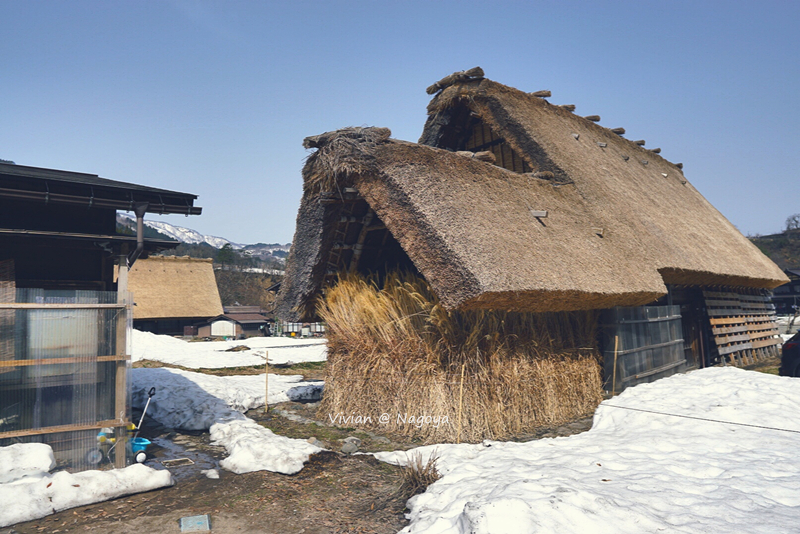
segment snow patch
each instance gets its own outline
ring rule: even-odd
[[[235,341],[189,342],[174,337],[133,330],[132,341],[132,361],[151,360],[194,369],[205,368],[211,369],[218,368],[264,365],[267,353],[271,364],[279,364],[326,361],[327,357],[326,339],[322,338],[298,339],[279,337],[256,337]],[[247,345],[251,350],[237,352],[225,352],[236,345]]]
[[[0,484],[0,527],[40,518],[62,510],[91,504],[172,485],[174,482],[170,473],[165,470],[158,471],[141,464],[135,464],[125,468],[106,471],[86,471],[74,474],[63,471],[52,474],[48,472],[55,464],[51,446],[33,443],[14,445],[0,449],[0,477],[6,480],[15,476],[9,471],[26,471],[24,476]],[[9,470],[5,461],[10,453],[22,463]]]
[[[151,387],[156,387],[156,395],[151,399],[147,415],[168,427],[190,430],[208,430],[216,421],[233,419],[242,412],[265,405],[265,374],[242,376],[216,376],[169,368],[137,368],[131,370],[131,405],[142,410],[148,398],[147,393]],[[324,382],[306,382],[301,375],[275,375],[269,374],[269,404],[291,401],[313,401],[321,398]]]
[[[225,446],[230,456],[219,463],[222,467],[238,474],[262,470],[266,470],[290,475],[299,472],[310,455],[325,450],[304,440],[289,438],[277,435],[242,415],[240,419],[221,422],[213,425],[210,430],[212,442]]]
[[[286,474],[294,474],[300,471],[310,455],[324,450],[303,440],[278,436],[240,413],[265,404],[265,375],[221,377],[169,368],[138,368],[131,371],[132,406],[143,408],[147,400],[147,391],[155,385],[157,391],[148,408],[148,415],[168,427],[196,430],[209,429],[212,441],[225,447],[230,456],[219,463],[222,467],[236,473],[266,470]],[[300,375],[269,375],[269,404],[293,400],[317,400],[321,397],[323,382],[305,382]]]
[[[800,466],[795,459],[800,445],[800,422],[794,415],[800,412],[800,380],[727,367],[704,369],[633,387],[598,407],[591,431],[569,437],[538,440],[526,443],[485,442],[481,444],[436,445],[405,451],[374,454],[377,458],[395,464],[405,464],[411,454],[421,453],[424,461],[433,454],[438,456],[437,466],[442,478],[408,501],[410,523],[403,533],[578,532],[625,534],[660,532],[729,532],[770,533],[795,531],[800,510]]]

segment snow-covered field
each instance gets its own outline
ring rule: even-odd
[[[597,408],[592,430],[575,436],[522,443],[487,442],[479,445],[443,445],[422,447],[411,451],[375,454],[379,459],[402,465],[409,454],[438,454],[437,466],[443,477],[409,502],[411,524],[402,532],[413,533],[586,533],[633,534],[656,532],[698,533],[741,532],[767,534],[797,532],[800,527],[800,417],[800,380],[727,367],[703,369],[631,388]]]
[[[108,471],[87,471],[73,474],[63,471],[52,474],[48,472],[56,465],[51,446],[43,444],[31,443],[0,447],[0,523],[0,527],[40,518],[58,511],[172,485],[174,480],[167,470],[155,470],[140,463],[125,468]]]
[[[235,341],[189,342],[176,338],[134,330],[132,338],[132,362],[147,359],[194,369],[205,368],[220,368],[264,365],[267,352],[270,364],[299,363],[325,361],[327,357],[326,339],[322,338],[299,339],[283,337],[256,337]],[[241,345],[249,346],[250,350],[238,352],[226,352],[227,349]]]

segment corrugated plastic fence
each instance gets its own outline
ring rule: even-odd
[[[122,427],[128,420],[127,384],[129,315],[126,303],[118,303],[118,294],[114,292],[28,289],[17,289],[0,296],[0,364],[0,446],[16,442],[43,442],[51,445],[60,465],[78,470],[90,467],[86,460],[86,454],[97,447],[97,435],[102,427]]]

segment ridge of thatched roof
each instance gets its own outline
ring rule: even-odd
[[[458,79],[437,93],[429,107],[429,118],[419,144],[389,139],[387,130],[329,133],[313,138],[326,140],[308,159],[303,171],[307,189],[298,216],[297,230],[280,296],[279,312],[284,318],[307,308],[331,271],[354,265],[340,250],[370,248],[336,224],[356,219],[343,207],[360,199],[372,215],[363,218],[362,235],[369,225],[382,224],[449,309],[495,308],[522,311],[557,311],[646,304],[667,293],[665,284],[742,286],[768,289],[786,282],[786,276],[690,185],[679,167],[608,129],[538,97],[485,79]],[[485,149],[494,151],[502,161],[492,164],[464,154]],[[491,142],[468,136],[481,128]]]
[[[213,269],[212,260],[184,257],[152,256],[146,259],[140,259],[133,265],[128,275],[128,288],[133,293],[134,303],[134,319],[201,318],[213,317],[224,314]]]

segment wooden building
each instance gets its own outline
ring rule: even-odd
[[[222,314],[223,310],[211,259],[168,256],[153,256],[136,264],[129,273],[129,287],[134,295],[135,304],[133,314],[133,323],[135,329],[166,335],[184,335],[186,328]]]
[[[206,322],[202,323],[197,326],[197,335],[202,338],[211,337],[243,338],[250,337],[262,337],[267,335],[269,322],[265,316],[257,313],[240,313],[232,314],[226,313],[210,319]]]
[[[393,140],[387,128],[348,128],[307,138],[303,146],[314,150],[303,168],[304,194],[298,214],[296,232],[279,295],[278,318],[285,321],[313,320],[322,294],[346,273],[372,274],[379,281],[395,270],[423,277],[435,296],[437,305],[454,314],[474,311],[548,314],[627,307],[638,311],[603,313],[605,341],[595,348],[605,359],[607,389],[615,374],[616,389],[720,361],[739,364],[774,353],[778,339],[769,292],[787,281],[787,277],[693,187],[680,164],[672,163],[642,141],[626,140],[623,128],[602,128],[599,117],[574,114],[575,105],[551,105],[548,91],[524,92],[486,79],[480,69],[450,75],[429,88],[428,118],[418,143]],[[330,344],[329,361],[335,360],[341,342]],[[325,395],[335,393],[336,384],[328,381]]]
[[[178,242],[143,239],[142,220],[145,213],[198,215],[202,209],[194,206],[195,195],[109,180],[96,175],[0,163],[0,422],[0,446],[18,441],[40,441],[52,445],[58,461],[77,469],[84,467],[83,457],[95,444],[99,428],[112,427],[120,440],[129,421],[127,375],[130,359],[127,349],[131,301],[127,286],[128,267],[149,253],[177,246]],[[133,211],[137,217],[138,236],[116,235],[116,211]],[[114,459],[117,466],[125,465],[125,445],[117,447]]]
[[[789,268],[783,271],[789,279],[791,283],[779,287],[774,290],[773,300],[776,306],[777,313],[787,315],[794,315],[800,308],[800,268],[796,269]]]

